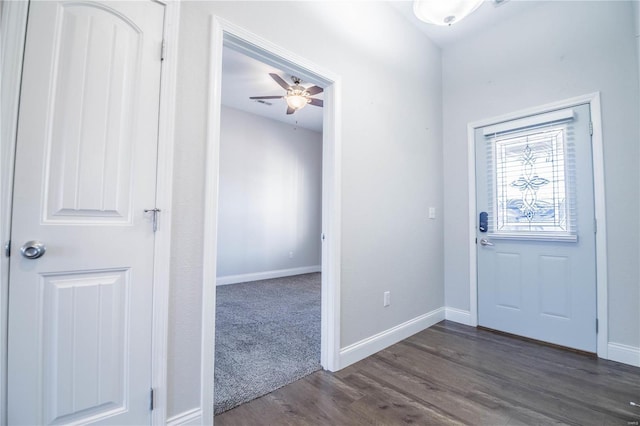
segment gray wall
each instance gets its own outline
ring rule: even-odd
[[[168,385],[168,413],[170,417],[200,405],[197,385],[200,381],[201,259],[203,219],[204,149],[206,126],[206,103],[209,15],[216,14],[297,54],[342,77],[342,250],[341,289],[341,347],[348,345],[443,306],[444,302],[442,240],[442,219],[427,219],[429,205],[442,210],[442,104],[440,51],[430,41],[405,21],[388,4],[372,2],[182,2],[181,16],[176,134],[173,242],[172,250]],[[392,291],[392,306],[383,309],[384,290]],[[291,17],[305,17],[298,21]]]
[[[467,223],[469,190],[467,179],[467,123],[592,92],[601,91],[603,124],[608,245],[609,341],[640,347],[639,273],[638,269],[639,249],[638,193],[640,189],[638,169],[639,151],[638,116],[639,112],[638,63],[631,2],[571,2],[542,2],[523,15],[514,17],[443,50],[444,129],[445,239],[444,245],[446,306],[469,310],[468,251],[469,239]]]
[[[320,265],[321,204],[322,174],[322,134],[224,106],[221,112],[221,134],[219,184],[217,276],[222,277]]]

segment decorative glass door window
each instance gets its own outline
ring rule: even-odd
[[[505,135],[495,135],[488,145],[493,152],[492,158],[494,166],[493,181],[495,190],[493,207],[495,211],[492,233],[516,235],[571,235],[570,180],[567,135],[567,125],[553,125],[542,128],[531,129]]]

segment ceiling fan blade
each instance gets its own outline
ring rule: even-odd
[[[274,73],[270,73],[269,75],[283,88],[288,91],[291,87],[278,75]]]
[[[306,91],[310,94],[308,95],[313,95],[324,92],[323,91],[323,88],[322,88],[318,86],[313,86],[306,89]]]
[[[318,106],[319,107],[323,107],[323,100],[319,99],[317,99],[311,98],[309,104],[310,102],[310,105]]]
[[[285,96],[259,96],[255,97],[251,97],[248,99],[280,99],[284,97]]]
[[[293,114],[296,110],[288,106],[286,113],[288,115],[289,115]]]

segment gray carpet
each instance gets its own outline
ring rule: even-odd
[[[289,277],[222,286],[217,287],[215,361],[215,415],[268,393],[320,369],[320,318],[321,282],[319,272]]]

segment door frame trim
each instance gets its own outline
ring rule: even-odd
[[[584,104],[589,104],[593,129],[592,140],[592,153],[594,188],[595,216],[597,221],[596,244],[596,295],[597,301],[596,314],[599,324],[597,336],[597,356],[608,360],[608,337],[607,264],[607,243],[604,164],[604,157],[602,127],[600,91],[564,100],[522,110],[469,123],[467,126],[468,152],[469,215],[468,219],[469,239],[470,324],[474,326],[478,326],[477,291],[477,257],[475,237],[476,231],[476,181],[475,158],[475,133],[476,129],[495,124],[560,109],[573,107]]]
[[[219,154],[220,150],[220,111],[222,103],[222,58],[223,46],[227,45],[264,62],[292,71],[309,82],[326,86],[324,93],[322,140],[322,231],[326,238],[322,244],[321,366],[330,371],[337,371],[340,367],[340,312],[341,204],[341,77],[294,53],[212,13],[209,22],[209,43],[210,49],[207,92],[207,118],[205,170],[204,219],[204,237],[202,283],[202,312],[200,406],[202,424],[212,424],[214,415],[214,397],[213,392],[215,343],[216,263],[218,211]]]
[[[8,312],[9,258],[4,253],[4,247],[11,237],[11,223],[13,176],[17,131],[17,125],[23,61],[29,2],[4,2],[2,9],[0,32],[2,63],[2,86],[6,84],[9,90],[3,91],[2,108],[2,116],[0,120],[3,124],[0,139],[0,240],[3,249],[0,253],[0,424],[7,424],[7,396]]]
[[[180,0],[153,0],[165,6],[163,33],[164,45],[164,56],[161,67],[157,165],[156,192],[156,207],[161,210],[154,245],[154,268],[152,313],[151,384],[153,390],[154,408],[151,412],[151,424],[165,424],[167,416],[168,384],[167,380],[168,366],[168,342],[169,320],[171,245],[173,177],[176,90],[177,82],[180,11]]]
[[[201,420],[203,424],[212,424],[214,415],[214,397],[213,393],[215,341],[215,319],[218,195],[219,167],[222,61],[223,45],[230,46],[264,62],[291,70],[307,81],[326,86],[324,93],[323,124],[322,231],[327,236],[322,245],[321,364],[326,370],[335,371],[339,370],[340,328],[341,190],[341,77],[294,53],[216,15],[210,15],[210,47],[208,86],[206,149],[206,162],[204,222],[202,327],[201,344]]]

